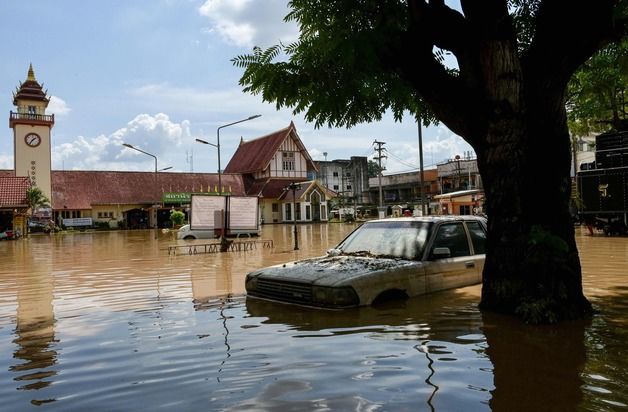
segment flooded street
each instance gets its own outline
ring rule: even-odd
[[[300,250],[293,251],[292,225],[264,225],[261,238],[274,240],[274,247],[218,254],[188,254],[185,248],[170,256],[167,247],[178,243],[171,234],[140,231],[66,234],[0,242],[0,410],[99,411],[175,410],[378,411],[439,411],[628,410],[628,238],[592,236],[579,231],[577,237],[583,269],[585,293],[598,312],[592,319],[553,326],[528,327],[509,318],[478,311],[480,285],[381,306],[338,311],[313,310],[245,298],[244,279],[246,272],[267,265],[324,254],[354,228],[354,224],[298,225]]]

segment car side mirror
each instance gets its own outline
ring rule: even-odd
[[[330,257],[332,257],[340,255],[343,252],[339,249],[334,248],[327,250],[327,255]]]
[[[432,250],[432,257],[435,259],[439,259],[448,258],[451,256],[451,252],[449,248],[447,247],[437,247]]]

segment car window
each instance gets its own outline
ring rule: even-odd
[[[463,223],[448,223],[440,226],[435,238],[432,249],[443,247],[449,248],[452,257],[466,256],[470,255],[470,251],[466,233],[462,224]]]
[[[467,227],[469,230],[474,249],[475,254],[486,254],[486,233],[482,227],[479,222],[467,222]]]
[[[339,247],[344,254],[367,253],[378,256],[389,256],[407,259],[416,259],[422,256],[424,248],[428,236],[430,224],[423,222],[401,221],[386,221],[384,222],[368,222],[357,229],[343,241]]]

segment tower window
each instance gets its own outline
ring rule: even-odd
[[[28,114],[35,115],[36,113],[36,106],[30,105],[29,105],[27,109],[28,110]]]

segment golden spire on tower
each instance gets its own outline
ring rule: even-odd
[[[32,63],[30,63],[28,72],[27,81],[36,81],[35,75],[34,72],[32,65]]]

